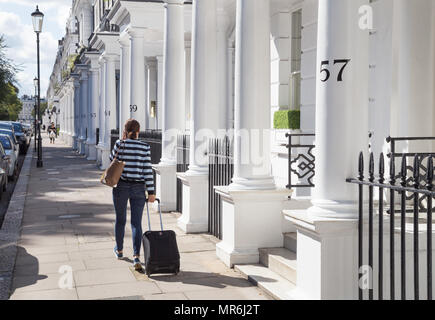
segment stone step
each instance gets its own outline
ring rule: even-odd
[[[296,286],[292,283],[266,267],[261,265],[255,264],[257,265],[237,265],[233,268],[252,283],[276,300],[292,300],[292,291],[296,289]]]
[[[259,249],[260,257],[260,263],[271,270],[292,283],[296,285],[297,277],[297,257],[295,253],[288,250],[284,248],[271,248],[267,249]]]
[[[295,232],[291,232],[293,233],[284,233],[284,248],[285,248],[295,253],[297,253],[297,233]]]

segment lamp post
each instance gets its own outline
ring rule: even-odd
[[[34,152],[38,151],[37,150],[37,132],[36,134],[37,126],[37,98],[38,82],[38,78],[35,77],[33,81],[34,81],[35,95],[34,115]]]
[[[42,153],[42,142],[40,125],[41,125],[40,102],[40,61],[39,38],[39,34],[41,33],[42,29],[44,14],[38,10],[38,6],[36,6],[36,10],[31,14],[32,18],[33,25],[34,31],[37,36],[37,67],[38,89],[38,101],[37,105],[38,123],[38,153],[37,168],[43,168]]]

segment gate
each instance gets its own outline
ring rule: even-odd
[[[183,135],[177,135],[177,173],[183,173],[187,171],[190,163],[189,159],[190,153],[190,134],[185,134]],[[183,191],[182,193],[183,185],[181,180],[177,178],[176,203],[176,208],[177,212],[182,213],[183,203]]]
[[[223,139],[210,139],[208,151],[209,155],[209,201],[208,205],[209,217],[209,233],[219,239],[222,239],[221,212],[222,211],[221,204],[221,196],[216,193],[214,189],[215,186],[228,186],[231,182],[234,173],[233,154],[233,144],[227,136]]]

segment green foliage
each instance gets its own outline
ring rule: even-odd
[[[274,113],[274,129],[289,129],[296,130],[300,129],[300,110],[281,110]]]
[[[42,115],[44,114],[48,107],[48,103],[46,102],[42,102],[40,106],[40,114],[42,119]],[[32,113],[32,117],[35,117],[35,111],[33,108],[31,115]]]
[[[7,121],[16,121],[20,112],[22,108],[22,104],[18,97],[18,89],[10,83],[7,83],[2,90],[2,95],[3,97],[1,102],[0,100],[0,120]]]
[[[22,108],[21,102],[18,98],[18,88],[14,85],[16,82],[15,76],[19,69],[10,59],[6,57],[6,51],[5,53],[7,47],[4,38],[1,34],[0,39],[0,120],[15,121],[18,119],[18,115]]]

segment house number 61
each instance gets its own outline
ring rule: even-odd
[[[337,59],[333,61],[334,66],[336,64],[343,64],[338,74],[337,81],[342,83],[343,79],[343,74],[344,70],[348,64],[351,60],[352,59]],[[330,79],[331,73],[326,66],[329,66],[330,60],[326,60],[321,62],[321,68],[320,73],[324,73],[325,74],[325,78],[320,81],[325,82]]]

